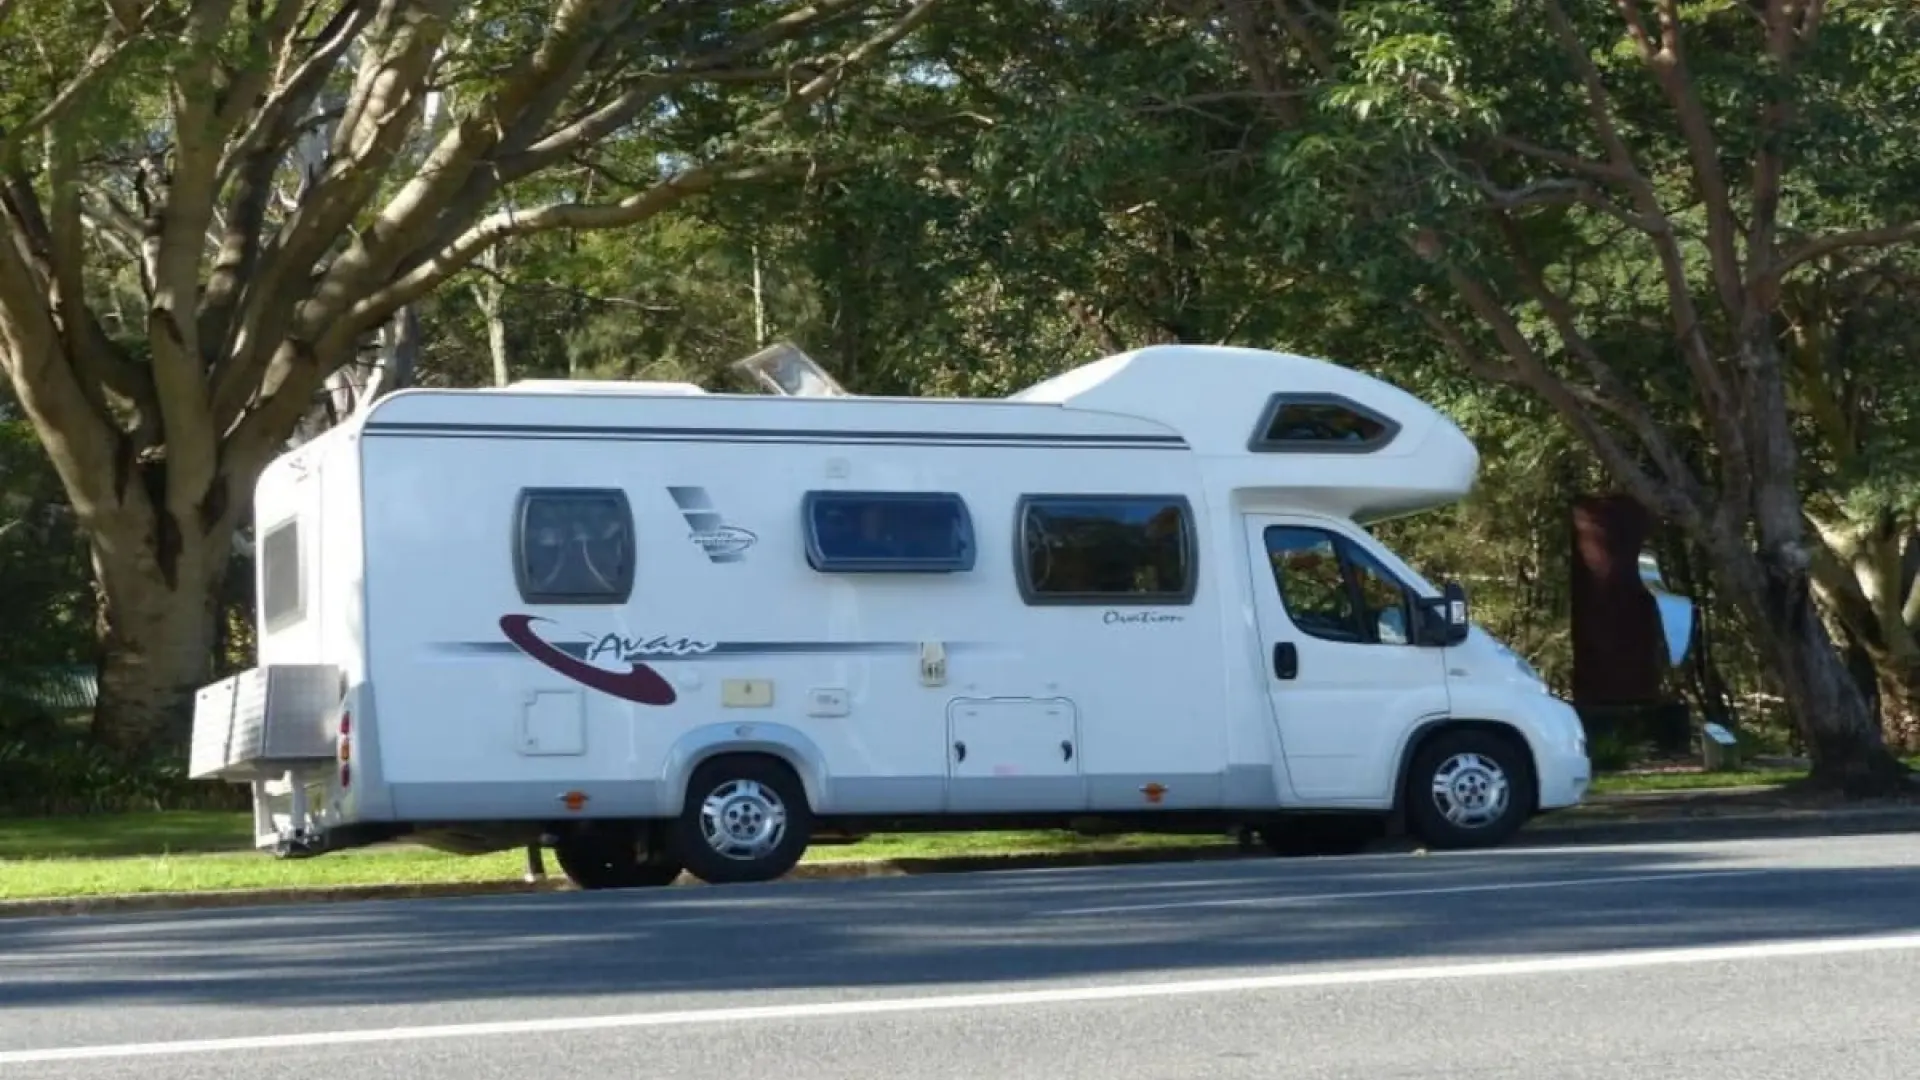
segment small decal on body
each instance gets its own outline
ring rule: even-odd
[[[1151,611],[1123,611],[1115,609],[1107,609],[1103,616],[1103,623],[1109,625],[1123,624],[1134,625],[1152,625],[1184,622],[1184,616],[1171,613]]]
[[[714,564],[744,561],[745,551],[757,542],[757,535],[748,529],[727,523],[705,488],[696,486],[669,486],[667,490],[689,526],[689,539],[701,548]]]

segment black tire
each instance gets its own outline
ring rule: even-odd
[[[1456,729],[1439,732],[1421,745],[1410,764],[1404,794],[1409,831],[1432,850],[1460,850],[1489,848],[1506,842],[1522,827],[1530,814],[1534,779],[1531,757],[1519,741],[1481,729]],[[1452,776],[1446,793],[1438,790],[1443,770]],[[1451,820],[1443,803],[1458,808],[1464,816]]]
[[[623,829],[583,833],[561,838],[554,846],[555,857],[563,873],[580,889],[589,890],[662,887],[672,884],[682,873],[683,867],[669,852],[661,850],[643,850],[634,834]]]
[[[692,875],[708,884],[730,884],[771,881],[787,874],[799,861],[811,840],[814,821],[803,788],[787,764],[767,756],[745,754],[722,756],[701,764],[689,781],[682,813],[672,824],[670,847]],[[718,813],[710,841],[705,809],[710,798],[716,800]],[[777,826],[771,824],[776,809],[782,817]]]
[[[1258,829],[1259,837],[1264,847],[1274,856],[1288,857],[1336,856],[1362,853],[1373,841],[1384,835],[1386,822],[1376,815],[1301,814],[1283,817]]]

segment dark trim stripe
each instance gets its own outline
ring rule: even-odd
[[[917,655],[921,646],[915,642],[860,641],[781,642],[777,641],[749,642],[718,642],[707,652],[683,653],[665,649],[653,650],[642,648],[625,653],[623,658],[651,661],[700,661],[751,658],[768,659],[783,656]],[[510,641],[457,641],[433,643],[431,651],[450,656],[487,656],[520,655],[521,649]],[[556,650],[578,659],[588,657],[596,642],[576,641],[550,642]],[[975,651],[985,647],[984,643],[962,642],[943,642],[946,653]]]
[[[657,427],[570,425],[438,423],[427,422],[371,422],[363,429],[367,435],[396,437],[675,442],[729,442],[787,444],[833,444],[1115,448],[1142,449],[1188,449],[1187,441],[1179,435],[1058,434],[1027,432],[926,432],[875,430]]]

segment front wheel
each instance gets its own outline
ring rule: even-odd
[[[1420,747],[1409,772],[1405,794],[1410,832],[1433,849],[1448,850],[1486,848],[1506,842],[1527,820],[1532,772],[1527,752],[1515,742],[1483,730],[1462,729],[1439,733]]]
[[[813,821],[804,790],[785,763],[763,756],[738,755],[714,759],[698,767],[690,781],[682,813],[673,826],[673,848],[692,875],[710,884],[762,882],[782,877],[798,863],[811,839]]]

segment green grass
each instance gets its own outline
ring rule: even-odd
[[[1785,769],[1760,770],[1709,772],[1621,772],[1596,776],[1590,790],[1592,795],[1673,792],[1719,788],[1761,786],[1780,786],[1805,778],[1805,770]]]
[[[429,884],[518,880],[525,867],[521,851],[475,856],[448,855],[400,843],[343,851],[305,860],[279,860],[251,848],[249,816],[243,814],[177,812],[0,821],[0,900],[160,892],[316,887],[373,884]],[[1224,835],[1124,835],[1086,838],[1065,831],[878,835],[853,845],[821,845],[807,852],[808,864],[847,860],[948,858],[966,855],[1184,847],[1225,843]],[[548,873],[559,873],[549,857]]]
[[[1601,795],[1614,794],[1678,792],[1715,788],[1748,787],[1779,787],[1804,779],[1807,775],[1806,769],[1771,768],[1714,772],[1694,771],[1624,771],[1597,774],[1590,793]],[[1902,759],[1909,766],[1920,771],[1920,754]]]
[[[169,854],[251,850],[251,815],[218,811],[170,811],[0,820],[0,861],[103,858],[119,856],[165,856]]]

